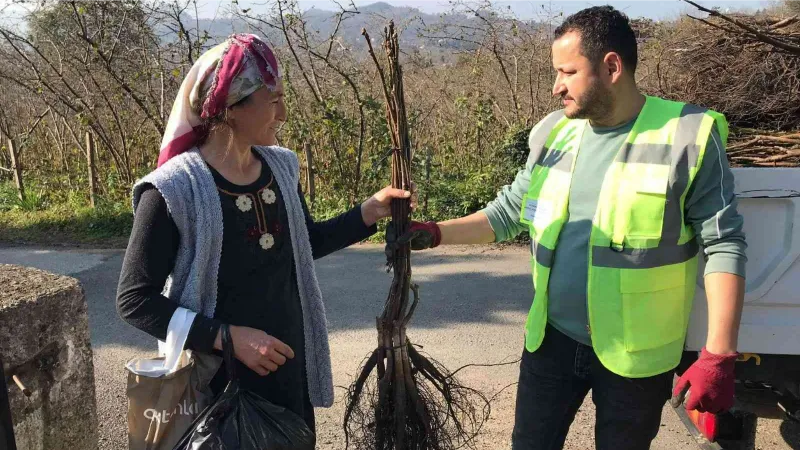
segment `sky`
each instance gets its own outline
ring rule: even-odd
[[[524,0],[498,1],[494,4],[504,8],[508,7],[521,19],[535,18],[544,8],[567,15],[589,6],[609,4],[621,10],[631,17],[646,17],[656,20],[673,18],[682,13],[695,12],[694,7],[680,0],[639,0],[635,1],[559,0],[538,1]],[[707,7],[718,7],[722,10],[750,10],[766,7],[776,0],[706,0],[696,2]],[[385,0],[385,2],[397,6],[408,6],[417,8],[426,13],[440,13],[448,11],[450,7],[446,0]],[[203,18],[213,18],[231,4],[229,0],[198,0],[199,16]],[[19,17],[24,7],[17,5],[18,0],[0,0],[0,22],[13,21]],[[338,10],[333,0],[298,0],[302,9],[316,8],[326,10]],[[244,8],[250,7],[257,11],[261,9],[266,10],[269,0],[239,0],[239,5]],[[364,6],[375,2],[375,0],[353,0],[357,6]],[[350,0],[343,0],[339,2],[346,5]]]
[[[567,15],[590,6],[609,4],[623,11],[631,17],[647,17],[655,20],[662,19],[671,19],[682,13],[693,11],[694,7],[680,0],[641,0],[635,1],[563,0],[537,1],[525,0],[514,0],[510,1],[496,1],[492,3],[505,8],[510,6],[512,11],[522,19],[533,18],[543,7],[550,8],[555,11],[562,11]],[[695,2],[707,7],[718,7],[724,10],[729,8],[733,10],[740,9],[756,9],[769,6],[771,0],[710,0]],[[417,8],[426,13],[441,13],[450,9],[448,0],[412,0],[408,1],[386,0],[383,2],[398,6],[408,6]],[[337,10],[338,8],[332,0],[298,0],[300,7],[304,9],[313,8],[328,10]],[[204,4],[202,8],[213,15],[212,11],[229,2],[225,0],[201,0]],[[239,4],[264,5],[266,0],[256,1],[239,0]],[[369,5],[377,0],[354,0],[356,6]],[[346,5],[349,0],[343,0],[339,2]]]

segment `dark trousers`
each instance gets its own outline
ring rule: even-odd
[[[599,450],[647,450],[659,431],[662,409],[671,392],[673,372],[669,372],[654,377],[635,379],[622,377],[607,370],[598,359],[592,348],[577,342],[548,325],[542,346],[533,353],[523,350],[517,396],[513,437],[513,450],[553,450],[562,449],[570,426],[588,391],[592,389],[592,400],[596,407],[595,448]]]

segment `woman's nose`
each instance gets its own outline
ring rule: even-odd
[[[287,118],[287,109],[284,103],[282,101],[276,111],[275,119],[276,121],[285,122]]]

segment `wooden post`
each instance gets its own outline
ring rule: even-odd
[[[306,158],[307,164],[307,181],[310,201],[313,206],[315,199],[315,192],[313,160],[313,155],[311,145],[309,142],[304,142],[304,150]]]
[[[95,143],[91,131],[86,131],[86,149],[87,163],[89,175],[89,182],[90,204],[91,208],[95,208],[96,182],[94,156],[94,149]]]
[[[19,199],[24,201],[25,197],[24,186],[22,174],[22,169],[13,139],[9,138],[8,142],[12,168],[14,174],[14,178],[18,194]]]

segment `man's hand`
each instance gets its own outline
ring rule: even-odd
[[[735,363],[738,356],[737,353],[719,355],[708,352],[704,347],[699,358],[694,364],[693,363],[679,379],[673,391],[672,406],[677,407],[682,403],[687,391],[691,388],[689,400],[686,404],[686,409],[704,412],[718,413],[730,409],[734,404],[735,389],[734,384],[735,379],[734,372]]]
[[[738,353],[736,352],[738,333],[742,309],[745,283],[742,277],[727,273],[711,273],[705,276],[705,283],[708,305],[708,333],[706,345],[702,350],[700,357],[680,378],[673,392],[672,405],[676,406],[682,403],[687,390],[691,389],[686,409],[715,413],[728,409],[734,405],[735,384],[734,368]]]
[[[409,230],[401,236],[395,239],[396,233],[393,222],[388,224],[386,232],[386,250],[387,254],[405,244],[410,244],[412,250],[420,250],[437,247],[441,242],[441,231],[438,225],[434,222],[420,222],[412,221]]]

